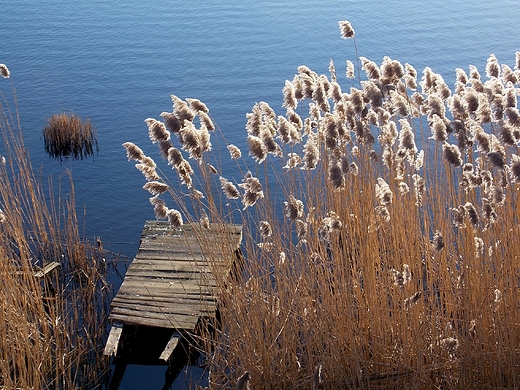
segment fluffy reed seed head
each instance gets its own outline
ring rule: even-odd
[[[335,65],[333,60],[331,57],[329,64],[329,72],[331,76],[331,81],[337,82],[335,81],[337,81]]]
[[[286,217],[292,221],[301,218],[303,215],[304,205],[302,201],[297,199],[292,195],[290,195],[289,200],[284,202],[285,213]]]
[[[167,158],[168,164],[172,166],[172,168],[174,168],[180,166],[184,160],[184,159],[180,150],[172,146],[168,150]]]
[[[198,116],[201,125],[201,129],[203,127],[207,129],[209,131],[213,131],[215,130],[215,126],[212,120],[209,115],[206,112],[200,111],[197,112],[197,118]]]
[[[183,219],[181,214],[178,210],[170,209],[167,212],[167,217],[171,227],[175,229],[181,227],[183,224]]]
[[[247,133],[254,136],[258,136],[260,131],[260,126],[262,122],[262,112],[258,103],[255,103],[255,104],[252,109],[252,112],[246,114],[247,121],[246,126]]]
[[[392,274],[394,281],[394,285],[395,285],[401,288],[404,288],[404,286],[409,280],[407,279],[411,278],[408,274],[406,280],[405,277],[404,271],[402,272],[401,272],[395,269],[391,269],[390,271]],[[409,272],[409,268],[408,265],[404,264],[403,267],[407,266],[406,267],[407,272]]]
[[[344,21],[340,21],[338,22],[340,30],[341,36],[341,38],[346,39],[354,38],[355,36],[355,32],[350,22],[345,20]]]
[[[496,151],[492,151],[487,154],[487,156],[489,160],[493,167],[496,167],[500,169],[503,169],[505,165],[504,157],[503,157],[502,153]]]
[[[165,203],[162,199],[157,196],[154,196],[149,199],[150,203],[154,206],[154,215],[155,215],[157,219],[164,219],[168,217],[167,213],[168,209]]]
[[[512,154],[511,157],[510,169],[512,177],[516,182],[520,182],[520,158],[517,154]]]
[[[265,161],[268,152],[266,147],[264,143],[260,137],[252,135],[248,135],[247,140],[249,147],[249,153],[255,161],[259,164]]]
[[[498,78],[500,75],[500,66],[498,60],[494,54],[491,54],[487,61],[486,68],[486,76],[489,78],[493,77]]]
[[[258,178],[254,177],[250,171],[248,171],[243,179],[243,183],[239,184],[239,187],[244,189],[245,191],[242,197],[242,202],[244,206],[244,210],[249,207],[254,206],[259,199],[264,197],[263,189],[261,184]]]
[[[9,78],[10,76],[10,72],[8,68],[5,64],[0,64],[0,75],[4,78]]]
[[[303,159],[304,165],[301,169],[310,170],[314,170],[319,162],[320,156],[320,152],[317,144],[318,140],[316,135],[312,132],[308,137],[307,141],[304,146],[304,154]]]
[[[301,243],[305,238],[307,234],[308,230],[308,223],[300,219],[297,219],[296,222],[296,229],[298,241]]]
[[[128,161],[133,160],[140,162],[145,156],[145,155],[141,148],[140,148],[136,145],[130,142],[126,142],[121,145],[126,149],[126,152],[128,160]]]
[[[183,101],[175,95],[171,95],[171,99],[173,104],[173,113],[179,120],[181,124],[185,121],[191,122],[194,118],[195,114],[188,105],[187,103]]]
[[[349,79],[354,79],[355,77],[355,71],[353,62],[349,60],[346,60],[346,77]]]
[[[336,162],[334,163],[333,163],[329,166],[328,179],[332,186],[335,190],[342,188],[344,185],[344,178],[341,166]]]
[[[416,200],[416,206],[418,207],[422,207],[423,205],[423,195],[426,191],[425,182],[424,178],[417,174],[413,174],[412,179],[414,183],[414,193]]]
[[[220,177],[220,179],[221,187],[227,199],[236,199],[240,198],[240,194],[238,190],[235,185],[223,177]]]
[[[391,204],[392,202],[393,194],[388,184],[380,177],[379,177],[376,184],[375,189],[376,196],[378,197],[379,201],[382,206],[387,206]]]
[[[296,109],[298,102],[297,104],[296,93],[295,88],[292,82],[286,79],[285,84],[285,85],[282,91],[283,92],[284,100],[282,107]]]
[[[494,298],[494,303],[500,303],[502,300],[502,294],[501,290],[497,289],[495,289],[494,292],[495,300]]]
[[[432,246],[437,253],[445,247],[445,244],[443,236],[441,232],[440,231],[436,231],[433,236],[433,237],[431,241]]]
[[[272,229],[270,223],[267,221],[260,221],[259,226],[259,230],[260,232],[262,237],[266,238],[267,237],[271,237],[272,235]]]
[[[159,178],[161,177],[157,174],[155,166],[150,165],[145,163],[137,163],[135,166],[144,176],[147,181],[152,181],[161,179]]]
[[[208,230],[210,228],[210,224],[209,217],[207,215],[203,215],[199,221],[202,228]]]
[[[181,122],[177,116],[174,113],[170,112],[163,112],[159,115],[163,118],[165,124],[167,127],[171,132],[171,133],[178,134],[180,131],[182,126]]]
[[[299,166],[302,160],[300,156],[296,153],[291,152],[287,154],[288,158],[288,159],[283,169],[293,169]]]
[[[195,173],[194,172],[191,166],[188,161],[183,159],[179,165],[175,166],[181,180],[181,183],[186,185],[188,189],[192,188],[192,180],[191,175]]]
[[[289,80],[285,80],[285,85],[282,91],[284,97],[282,107],[295,109],[298,105],[298,101],[296,98],[296,91],[293,84]]]
[[[232,144],[229,144],[228,146],[227,144],[227,148],[230,153],[230,156],[231,158],[236,160],[241,158],[241,150],[236,146]]]
[[[461,166],[463,162],[462,158],[461,153],[457,145],[453,145],[446,142],[442,144],[443,156],[445,160],[445,161],[452,165],[456,167]]]
[[[353,175],[356,176],[359,174],[359,169],[358,165],[354,162],[351,162],[349,165],[349,170],[348,172]]]
[[[410,297],[405,299],[404,302],[404,306],[405,310],[408,310],[418,302],[423,292],[419,291]]]
[[[399,122],[401,126],[401,129],[399,133],[399,149],[403,149],[414,154],[417,153],[417,148],[415,144],[415,139],[412,127],[408,122],[408,121],[404,119],[400,119]]]
[[[454,226],[460,229],[462,229],[466,227],[464,220],[466,214],[466,210],[464,206],[460,206],[456,208],[450,208],[451,214],[452,212],[453,224]]]
[[[368,59],[364,57],[360,57],[360,58],[362,65],[362,70],[365,70],[367,77],[372,80],[379,80],[381,77],[381,72],[379,68],[375,62]]]
[[[180,140],[182,145],[182,149],[188,152],[191,158],[198,160],[202,159],[203,147],[203,143],[201,139],[199,131],[196,129],[194,124],[190,121],[185,120],[183,126],[180,131]]]
[[[148,132],[150,140],[154,143],[166,142],[170,140],[170,132],[166,128],[163,122],[158,121],[153,118],[146,118],[145,121],[148,127]]]
[[[159,195],[164,193],[169,190],[169,186],[161,182],[157,181],[149,181],[142,187],[153,195]]]
[[[191,98],[185,98],[186,101],[189,106],[193,111],[198,112],[209,113],[209,109],[207,107],[204,103],[197,99]]]
[[[432,136],[431,134],[430,140],[431,139],[442,142],[447,141],[448,135],[445,123],[444,122],[437,114],[433,114],[429,123],[431,131]]]
[[[468,218],[472,226],[475,228],[478,226],[479,222],[479,217],[476,209],[471,202],[467,202],[464,206],[464,210],[465,209],[468,216]]]
[[[382,107],[383,103],[383,94],[381,90],[377,84],[372,80],[362,81],[361,83],[365,97],[366,96],[370,102],[372,109]]]

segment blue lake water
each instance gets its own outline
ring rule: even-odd
[[[420,73],[427,65],[453,85],[455,69],[473,64],[484,74],[485,63],[491,53],[510,66],[514,66],[515,52],[520,50],[520,4],[518,0],[414,1],[266,1],[208,0],[199,1],[125,0],[57,1],[16,0],[0,2],[0,63],[5,63],[11,71],[11,80],[0,80],[0,90],[9,97],[12,84],[16,91],[22,129],[35,166],[57,179],[65,169],[71,169],[74,179],[78,212],[86,215],[84,235],[90,239],[100,236],[106,247],[129,257],[135,255],[144,221],[154,218],[142,176],[127,159],[121,144],[128,141],[138,144],[146,153],[157,157],[156,147],[148,139],[144,119],[171,110],[170,95],[199,98],[207,104],[213,117],[228,139],[245,150],[245,116],[256,102],[265,101],[281,113],[282,91],[285,79],[292,79],[297,67],[303,63],[319,73],[327,73],[330,59],[334,59],[342,87],[347,90],[352,84],[344,78],[345,59],[356,60],[353,42],[340,39],[337,20],[349,20],[355,29],[359,54],[380,63],[384,55],[412,64]],[[57,162],[45,154],[41,131],[52,114],[71,111],[82,117],[89,117],[97,129],[100,152],[93,160]],[[141,371],[137,368],[128,372],[121,389],[160,388],[164,369]],[[184,388],[181,377],[175,384],[176,388]]]

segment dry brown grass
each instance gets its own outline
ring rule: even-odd
[[[49,117],[47,126],[43,129],[43,133],[45,145],[45,151],[53,158],[57,159],[70,158],[80,160],[93,155],[99,151],[95,129],[88,118],[84,122],[76,115],[62,113]]]
[[[18,120],[9,109],[8,99],[2,94],[0,105],[0,127],[3,137],[5,154],[1,155],[0,174],[0,279],[2,283],[0,290],[0,389],[76,389],[95,388],[105,381],[108,369],[108,361],[102,355],[108,305],[109,288],[105,280],[105,255],[80,238],[73,197],[62,198],[60,194],[52,194],[52,182],[46,191],[41,177],[36,176],[25,148]],[[59,267],[42,276],[40,271],[54,262],[59,263]],[[73,184],[71,179],[69,191],[73,194]]]
[[[360,57],[367,77],[344,93],[337,81],[333,63],[330,77],[301,66],[293,79],[286,82],[283,90],[286,115],[278,115],[264,102],[254,105],[246,126],[250,154],[258,166],[250,170],[234,148],[228,148],[244,177],[240,183],[219,176],[230,169],[209,152],[208,129],[195,105],[172,95],[173,112],[161,114],[168,129],[147,119],[152,139],[178,174],[179,182],[174,185],[150,158],[135,152],[135,144],[125,143],[129,155],[148,179],[163,182],[185,221],[207,217],[217,223],[236,222],[244,224],[244,250],[247,261],[243,279],[220,281],[218,293],[223,324],[214,341],[208,340],[207,362],[211,388],[231,387],[248,379],[253,388],[488,388],[515,388],[520,386],[519,234],[520,126],[517,95],[520,76],[519,52],[514,70],[490,56],[484,80],[472,65],[468,74],[459,68],[454,92],[440,76],[427,67],[419,83],[414,67],[385,57],[381,65]],[[166,216],[166,201],[156,196],[151,199],[158,217]],[[344,38],[354,37],[351,25],[340,24]],[[184,159],[181,149],[197,161],[193,165]],[[355,74],[350,61],[348,75]]]

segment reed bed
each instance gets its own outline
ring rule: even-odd
[[[132,142],[123,145],[147,180],[146,186],[157,218],[168,218],[175,228],[185,221],[244,224],[243,249],[247,264],[241,279],[218,279],[221,323],[214,339],[207,338],[206,357],[210,388],[402,388],[413,386],[426,389],[453,388],[516,388],[520,386],[519,234],[520,116],[518,109],[520,52],[516,52],[515,66],[500,64],[493,54],[488,59],[484,78],[472,64],[467,71],[457,68],[453,91],[431,68],[424,68],[421,79],[413,66],[385,57],[380,65],[364,57],[347,62],[346,77],[337,75],[333,60],[326,76],[301,65],[296,75],[283,88],[285,114],[279,115],[265,102],[257,103],[247,116],[246,135],[253,167],[213,124],[206,105],[195,99],[182,100],[172,94],[173,111],[161,113],[162,120],[146,119],[150,138],[175,173],[172,177]],[[349,22],[339,22],[341,37],[355,42],[355,33]],[[234,163],[243,177],[238,180],[224,177]],[[216,130],[218,145],[213,148],[209,134]],[[230,162],[222,157],[223,146],[228,146]],[[338,80],[344,80],[351,86],[344,92]]]
[[[10,111],[8,99],[2,92],[0,103],[0,126],[4,142],[3,154],[0,163],[0,277],[2,284],[0,291],[0,389],[91,389],[101,387],[107,378],[108,362],[102,355],[106,330],[110,290],[106,280],[105,254],[80,238],[75,211],[73,182],[60,184],[70,195],[65,198],[59,193],[54,195],[52,182],[45,187],[43,179],[34,173],[16,114]],[[46,266],[57,264],[57,268],[45,274]],[[4,64],[2,75],[10,76]]]
[[[89,119],[83,121],[77,115],[62,113],[49,117],[47,126],[43,130],[44,143],[46,152],[51,157],[57,159],[70,158],[80,160],[92,156],[99,151],[97,140],[96,132]]]

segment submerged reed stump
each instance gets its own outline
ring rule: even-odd
[[[105,354],[115,358],[116,367],[110,388],[116,389],[121,381],[127,364],[168,364],[167,382],[172,382],[190,357],[190,350],[202,348],[195,342],[208,335],[206,331],[216,324],[217,312],[217,280],[221,281],[240,272],[242,263],[240,248],[242,233],[242,225],[212,224],[207,230],[196,224],[185,224],[176,230],[167,222],[157,221],[146,221],[138,251],[126,274],[120,289],[111,304],[111,313],[109,317],[113,325],[105,349]]]
[[[48,124],[43,130],[43,134],[45,145],[45,151],[51,157],[61,161],[65,158],[71,158],[77,160],[81,160],[93,155],[99,151],[95,129],[88,118],[84,122],[76,115],[63,113],[58,115],[54,115],[48,119]]]

